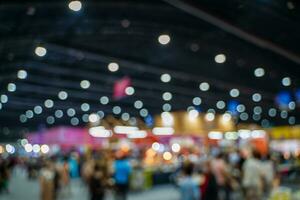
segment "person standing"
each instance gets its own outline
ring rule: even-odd
[[[45,166],[43,167],[41,171],[40,182],[40,189],[41,191],[40,196],[40,200],[55,200],[56,195],[55,192],[55,183],[54,185],[55,172],[53,164],[49,161],[46,161]]]
[[[104,171],[106,170],[101,169],[99,165],[95,165],[94,170],[91,177],[90,177],[89,181],[90,199],[93,200],[103,200],[105,195],[105,189],[106,183]]]
[[[200,200],[200,192],[199,187],[197,183],[193,178],[192,176],[193,172],[193,166],[190,162],[183,167],[183,178],[180,179],[178,183],[180,190],[181,196],[181,200]]]
[[[262,179],[263,181],[262,167],[260,159],[260,155],[258,151],[254,151],[252,155],[249,155],[247,159],[245,161],[243,167],[243,173],[242,184],[244,189],[245,197],[246,200],[261,199],[262,199],[262,194],[263,184]]]
[[[128,160],[125,155],[117,155],[117,159],[115,161],[113,165],[114,171],[114,178],[116,190],[116,199],[119,200],[126,200],[127,198],[127,194],[129,187],[129,180],[131,172],[131,166]]]

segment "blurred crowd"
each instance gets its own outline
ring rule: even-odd
[[[210,153],[192,159],[188,156],[178,155],[175,167],[170,178],[170,183],[173,183],[181,194],[181,200],[232,200],[239,199],[251,200],[256,199],[261,200],[268,199],[274,187],[277,187],[280,183],[279,163],[287,162],[293,158],[288,159],[281,156],[275,156],[267,154],[263,155],[254,150],[248,149],[229,152]],[[72,179],[80,179],[82,183],[89,190],[89,198],[92,200],[103,200],[108,191],[113,191],[115,200],[126,200],[128,192],[131,186],[130,184],[132,176],[137,176],[137,172],[132,169],[138,165],[141,165],[142,161],[135,158],[135,165],[130,154],[119,151],[114,152],[103,150],[94,152],[84,156],[74,152],[63,155],[47,157],[22,158],[12,157],[4,159],[0,158],[0,193],[9,193],[9,182],[14,166],[17,165],[26,170],[28,179],[38,179],[40,183],[40,200],[57,200],[72,197],[71,182]]]

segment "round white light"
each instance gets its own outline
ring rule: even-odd
[[[72,117],[70,121],[71,125],[75,126],[79,124],[79,119],[77,117],[73,117],[73,119]]]
[[[288,116],[288,112],[284,110],[283,111],[282,110],[280,114],[281,118],[286,119]]]
[[[50,150],[49,146],[45,144],[43,145],[42,145],[40,149],[43,154],[47,154]]]
[[[258,121],[261,119],[261,115],[257,114],[254,114],[253,116],[253,120]]]
[[[168,112],[164,112],[162,113],[161,114],[162,122],[164,126],[173,126],[174,122],[174,119],[172,114]]]
[[[290,116],[288,120],[288,121],[290,125],[294,125],[296,122],[296,118],[294,116]]]
[[[103,119],[105,115],[106,114],[102,111],[98,111],[97,114],[99,115],[100,119]]]
[[[159,151],[160,147],[160,144],[156,142],[155,141],[152,145],[152,149],[155,151]]]
[[[24,146],[27,144],[28,144],[28,140],[26,139],[22,139],[21,141],[21,145]]]
[[[226,56],[223,54],[219,54],[215,56],[215,62],[218,63],[224,63],[226,60]]]
[[[169,74],[165,73],[166,74],[162,74],[161,77],[161,81],[165,83],[172,81],[171,80],[171,76]]]
[[[252,95],[252,100],[255,102],[259,102],[263,99],[262,98],[261,94],[257,93],[256,93]]]
[[[170,104],[166,103],[165,103],[162,108],[163,110],[163,111],[167,112],[171,111],[172,107]]]
[[[87,123],[88,121],[89,123],[89,115],[87,114],[83,114],[82,117],[82,121]]]
[[[148,110],[144,108],[140,110],[140,115],[143,117],[147,117],[148,115]]]
[[[19,70],[17,74],[17,77],[20,79],[26,79],[27,77],[27,71],[23,70]]]
[[[34,109],[35,114],[41,114],[43,110],[41,106],[35,106]]]
[[[15,153],[15,147],[9,144],[8,143],[5,147],[7,152],[11,154]]]
[[[162,98],[166,101],[170,101],[172,98],[172,94],[169,92],[165,92],[164,94],[163,92]]]
[[[89,111],[90,109],[90,105],[88,103],[85,103],[81,104],[81,110],[85,112]]]
[[[238,97],[240,93],[238,89],[231,89],[230,92],[230,96],[233,97]]]
[[[1,94],[0,100],[2,104],[3,102],[3,104],[8,102],[8,96],[4,94],[2,96]]]
[[[270,108],[268,112],[269,116],[271,117],[275,117],[277,113],[277,110],[274,108]]]
[[[237,107],[237,111],[241,113],[245,111],[246,109],[245,105],[241,104],[240,103]]]
[[[190,110],[188,113],[189,119],[195,119],[199,116],[199,112],[196,110]]]
[[[28,153],[32,152],[33,150],[33,146],[30,144],[26,144],[24,147],[25,151]]]
[[[20,115],[19,119],[21,123],[23,123],[27,122],[27,118],[26,115],[22,114],[23,115]]]
[[[100,119],[99,115],[94,113],[89,115],[89,120],[91,123],[95,123],[99,121]]]
[[[47,99],[44,103],[45,107],[47,108],[51,108],[55,105],[54,104],[53,100],[49,99]]]
[[[240,119],[244,121],[248,120],[249,116],[248,114],[244,112],[245,113],[241,113],[240,115]]]
[[[100,103],[104,105],[108,104],[109,102],[109,98],[106,96],[102,96],[100,99]]]
[[[135,93],[135,89],[131,86],[130,86],[125,89],[125,93],[128,95],[133,95]]]
[[[123,113],[121,116],[121,117],[123,121],[127,121],[131,118],[130,117],[129,113]]]
[[[121,113],[121,111],[122,111],[120,106],[114,106],[113,109],[113,113],[116,114],[116,115]]]
[[[218,109],[224,109],[226,105],[227,104],[223,101],[218,101],[216,105]]]
[[[36,144],[34,144],[33,147],[33,152],[35,153],[39,153],[40,151],[40,145]]]
[[[119,65],[117,63],[113,62],[111,63],[109,63],[108,66],[108,70],[112,72],[115,72],[119,70]]]
[[[197,106],[198,106],[202,103],[202,99],[199,97],[194,97],[193,100],[193,104]]]
[[[54,124],[55,122],[55,118],[52,116],[48,116],[46,120],[46,122],[50,125]]]
[[[171,148],[173,152],[177,153],[180,152],[181,148],[181,146],[177,143],[173,143],[175,144],[172,144]]]
[[[70,117],[71,117],[75,116],[76,112],[75,109],[71,108],[70,107],[67,111],[67,115]]]
[[[254,72],[254,75],[257,77],[263,77],[265,74],[265,70],[262,68],[256,68]]]
[[[90,82],[87,80],[82,80],[80,83],[81,88],[86,89],[88,89],[90,86]]]
[[[288,105],[289,109],[291,110],[295,110],[296,106],[296,103],[293,101],[291,101]]]
[[[68,97],[68,93],[64,91],[60,91],[58,94],[59,99],[64,100],[66,100]]]
[[[16,84],[12,83],[9,83],[7,86],[7,90],[10,92],[15,92],[16,90]]]
[[[282,80],[282,85],[285,86],[290,86],[291,84],[291,78],[289,77],[284,77]]]
[[[55,117],[58,118],[62,118],[63,116],[63,111],[61,110],[56,110],[55,113]]]
[[[164,160],[168,161],[172,159],[172,154],[170,152],[167,152],[163,153],[163,156]]]
[[[205,119],[208,121],[213,121],[215,118],[215,114],[213,113],[208,113],[205,115]]]
[[[68,5],[69,9],[70,9],[76,12],[81,10],[82,6],[82,3],[81,2],[76,0],[77,1],[71,1]]]
[[[45,56],[47,52],[46,48],[39,46],[35,48],[35,54],[40,57],[41,57]]]
[[[261,114],[262,112],[262,108],[259,106],[255,106],[253,110],[254,113],[257,114]]]
[[[31,119],[32,117],[33,119],[33,114],[34,116],[33,111],[29,110],[27,110],[25,114],[27,118]]]
[[[210,85],[206,82],[202,82],[199,86],[200,90],[203,91],[208,91],[210,87]]]
[[[232,118],[232,116],[228,113],[226,113],[222,115],[222,121],[226,123],[227,122],[229,122]]]
[[[134,102],[134,107],[137,109],[141,109],[143,106],[143,102],[139,100],[138,100]]]
[[[163,45],[165,45],[169,43],[171,39],[169,35],[163,34],[165,35],[160,35],[158,38],[159,43]]]

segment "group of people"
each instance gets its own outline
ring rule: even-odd
[[[43,161],[43,166],[40,171],[41,200],[51,200],[64,199],[65,197],[70,198],[72,194],[70,182],[71,178],[77,178],[81,177],[83,182],[89,191],[90,200],[100,200],[105,199],[105,194],[107,189],[113,189],[115,192],[115,200],[126,200],[127,194],[129,187],[129,179],[131,172],[131,166],[125,154],[117,153],[114,159],[113,159],[108,155],[104,153],[97,153],[91,157],[83,159],[75,156],[67,157],[62,161],[55,159],[48,159]],[[74,171],[79,173],[77,175]]]
[[[220,153],[214,157],[206,160],[200,164],[194,163],[188,161],[182,165],[182,170],[177,182],[181,192],[181,200],[226,200],[243,199],[247,200],[260,199],[258,200],[268,199],[276,179],[276,167],[274,161],[267,155],[263,156],[256,151],[250,151],[246,152],[241,152],[237,155],[237,159],[232,159],[228,158],[233,155]]]

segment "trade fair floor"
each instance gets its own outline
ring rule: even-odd
[[[19,174],[14,174],[11,180],[10,185],[10,190],[9,194],[0,194],[0,200],[39,200],[39,190],[40,192],[39,184],[37,180],[28,181],[25,175]],[[173,186],[169,185],[163,185],[144,192],[138,192],[130,194],[128,200],[156,200],[160,199],[169,200],[179,200],[179,194],[177,190]],[[88,200],[88,192],[86,188],[80,180],[73,180],[71,183],[71,196],[67,198],[60,198],[63,200]],[[106,200],[110,200],[114,198],[108,196]]]

